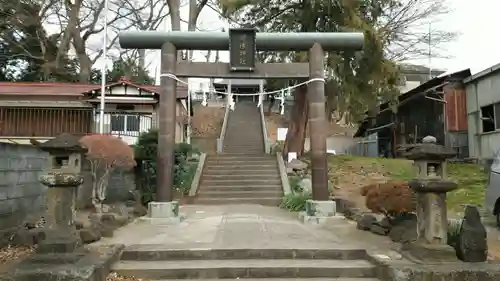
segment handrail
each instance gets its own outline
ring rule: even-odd
[[[229,113],[230,111],[230,106],[227,104],[226,104],[224,117],[222,126],[220,136],[217,140],[217,153],[222,153],[223,143],[224,138],[226,131]]]
[[[263,106],[264,108],[264,103],[262,102],[259,107],[259,109],[261,120],[262,129],[263,135],[263,139],[264,143],[265,153],[268,154],[270,153],[270,144],[269,139],[266,122],[264,114]]]
[[[193,180],[191,184],[191,187],[189,191],[188,196],[192,197],[196,196],[198,188],[199,188],[201,178],[205,162],[206,158],[207,155],[205,153],[201,153],[197,167]]]

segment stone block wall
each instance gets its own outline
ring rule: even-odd
[[[20,145],[0,143],[0,232],[20,226],[25,219],[30,215],[35,213],[39,213],[43,210],[44,202],[44,186],[39,183],[38,178],[46,164],[46,153],[41,151],[30,145]]]
[[[47,161],[47,154],[31,145],[23,145],[0,143],[0,240],[2,240],[4,234],[11,231],[16,228],[21,226],[26,219],[31,219],[43,214],[45,203],[45,193],[46,187],[39,183],[38,178],[46,167]],[[133,172],[129,171],[114,171],[111,176],[109,181],[107,199],[108,202],[122,202],[131,197],[129,190],[135,189],[135,181]],[[92,178],[90,174],[83,172],[85,183],[78,190],[80,199],[84,201],[87,196],[89,204],[92,185]],[[83,208],[85,204],[77,204],[77,207]]]

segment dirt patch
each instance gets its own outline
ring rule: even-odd
[[[357,157],[346,155],[341,155],[337,156],[330,156],[328,160],[329,164],[329,178],[335,186],[334,195],[352,202],[363,211],[369,211],[365,206],[365,199],[361,194],[361,188],[368,185],[384,182],[391,179],[401,179],[403,180],[411,178],[413,174],[412,165],[412,161],[401,159],[389,159],[375,158]]]
[[[266,115],[265,117],[268,134],[269,137],[273,144],[277,141],[277,129],[280,128],[287,128],[288,126],[287,121],[285,117],[279,114],[275,113],[271,113],[270,115]]]
[[[211,137],[219,137],[224,117],[225,109],[220,107],[202,106],[201,103],[193,106],[194,115],[192,118],[192,137],[202,137],[206,138]]]
[[[36,246],[29,246],[31,247],[23,246],[8,246],[0,249],[0,272],[5,272],[14,265],[18,263],[32,254],[33,254],[36,249]]]

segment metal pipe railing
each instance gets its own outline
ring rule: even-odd
[[[264,112],[263,106],[264,108],[264,102],[262,102],[259,107],[259,109],[261,120],[262,129],[265,152],[265,153],[269,154],[270,152],[270,145],[266,122]]]
[[[230,109],[229,105],[227,104],[226,104],[223,122],[220,135],[218,139],[217,140],[217,153],[222,153],[224,137],[226,132],[227,125]]]

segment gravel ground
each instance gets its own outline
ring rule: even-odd
[[[35,247],[34,246],[30,247],[12,246],[8,246],[0,249],[0,266],[12,262],[21,258],[23,258],[33,253],[35,249]]]
[[[120,276],[117,274],[113,272],[114,273],[110,273],[106,279],[106,281],[151,281],[149,280],[139,278],[131,277],[124,277]]]

